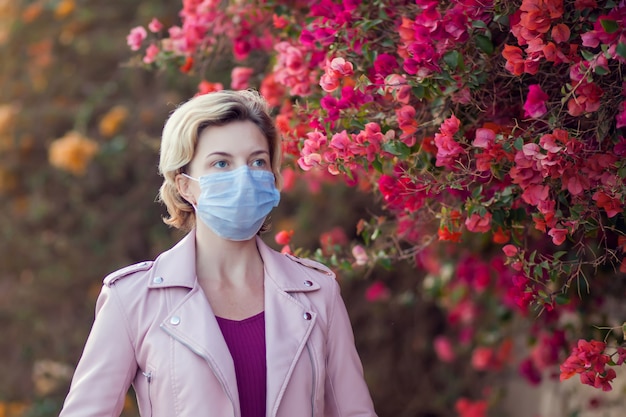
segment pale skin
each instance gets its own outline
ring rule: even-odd
[[[218,236],[200,220],[196,218],[196,271],[199,284],[206,296],[216,316],[234,320],[242,320],[264,311],[264,268],[262,259],[258,251],[255,238],[245,241],[233,241],[224,239]],[[211,126],[203,130],[199,137],[194,156],[190,163],[187,174],[195,178],[213,173],[228,171],[247,165],[252,169],[271,170],[268,141],[260,129],[251,121],[237,121],[221,126]],[[196,182],[180,174],[176,178],[176,185],[181,196],[195,205],[200,195],[200,185]]]

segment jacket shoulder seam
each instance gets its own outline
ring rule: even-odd
[[[153,265],[153,261],[146,261],[137,263],[120,269],[109,274],[103,279],[103,284],[110,287],[113,284],[120,279],[128,276],[134,273],[151,269]]]
[[[319,262],[306,258],[302,258],[289,254],[284,254],[287,258],[296,263],[307,268],[315,271],[324,275],[334,277],[335,275],[332,270],[325,265]]]

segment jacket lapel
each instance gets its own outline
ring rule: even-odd
[[[189,292],[168,314],[160,325],[161,329],[194,353],[206,360],[233,405],[234,416],[240,416],[240,410],[235,371],[233,361],[214,314],[207,299],[197,281],[195,267],[195,233],[192,231],[170,250],[163,253],[155,262],[149,288],[185,287],[190,288]]]
[[[284,256],[268,248],[261,240],[257,238],[257,245],[263,258],[265,269],[265,314],[267,373],[267,416],[276,416],[282,398],[295,366],[303,352],[310,334],[315,324],[317,315],[310,307],[289,293],[294,292],[301,292],[319,290],[319,284],[305,279],[299,266]]]

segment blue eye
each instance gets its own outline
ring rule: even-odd
[[[228,164],[227,162],[223,160],[218,160],[220,161],[216,161],[213,165],[218,168],[225,168],[229,165]]]
[[[264,159],[257,159],[253,161],[252,164],[253,167],[257,167],[259,168],[264,167],[268,164],[267,163]]]

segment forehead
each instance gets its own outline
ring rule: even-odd
[[[246,120],[247,121],[236,121],[228,123],[224,125],[207,127],[199,134],[196,150],[197,155],[203,154],[205,155],[212,152],[221,152],[235,154],[250,152],[261,150],[269,151],[269,145],[267,139],[261,130],[254,122]]]

